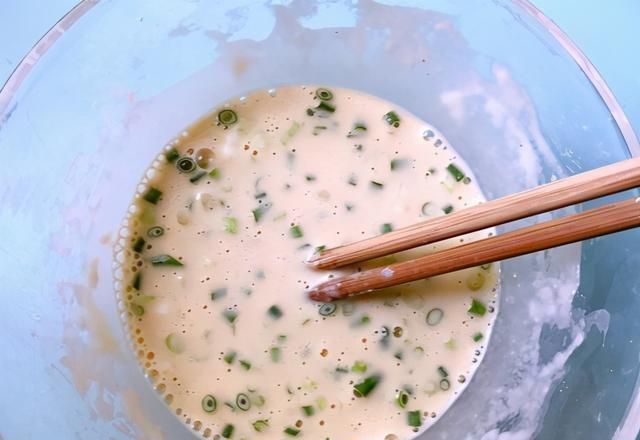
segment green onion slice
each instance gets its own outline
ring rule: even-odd
[[[427,324],[431,326],[434,326],[440,323],[444,315],[444,313],[442,309],[438,308],[433,308],[427,313],[426,320]]]
[[[223,438],[227,439],[231,438],[235,430],[234,425],[230,424],[227,424],[223,429],[221,435]]]
[[[404,409],[408,403],[410,398],[409,393],[405,390],[400,390],[397,395],[396,400],[396,402],[399,407]]]
[[[320,306],[319,310],[319,314],[323,316],[329,316],[333,315],[336,311],[338,306],[334,303],[325,303]]]
[[[333,97],[333,93],[329,90],[325,88],[320,88],[316,90],[315,94],[320,100],[325,101],[331,100]]]
[[[173,353],[178,354],[183,353],[185,349],[185,342],[183,338],[178,334],[174,333],[170,333],[165,339],[165,344],[168,349]]]
[[[203,397],[203,398],[201,402],[202,409],[206,412],[208,413],[212,413],[216,411],[217,407],[217,402],[216,398],[212,395],[208,394]]]
[[[400,127],[400,119],[399,117],[395,111],[390,111],[384,115],[383,118],[388,124],[396,128]]]
[[[291,236],[294,238],[299,238],[303,237],[303,232],[300,226],[298,225],[293,225],[295,226],[291,226],[289,231]]]
[[[163,254],[161,255],[153,256],[150,260],[153,266],[183,266],[183,263],[171,256],[172,255]]]
[[[416,428],[420,427],[422,424],[422,416],[420,411],[410,411],[408,412],[407,413],[407,422],[409,426]]]
[[[249,398],[246,394],[242,393],[239,393],[236,397],[236,406],[243,411],[247,411],[249,410],[251,406],[251,402]]]
[[[180,158],[176,163],[176,167],[180,172],[187,173],[187,174],[193,172],[196,168],[197,166],[195,161],[193,158],[185,156],[185,157]]]
[[[354,394],[358,397],[365,397],[371,393],[377,386],[381,379],[381,375],[373,375],[364,379],[364,381],[354,385]]]
[[[302,410],[305,415],[309,417],[314,415],[315,413],[315,409],[313,406],[309,405],[302,407]]]
[[[161,191],[153,187],[150,187],[143,197],[144,200],[155,205],[159,200],[162,195]]]
[[[278,319],[282,317],[283,313],[281,309],[276,305],[272,305],[267,311],[270,317],[274,319]]]
[[[455,164],[451,163],[446,168],[448,172],[452,175],[454,179],[458,182],[462,181],[465,177],[465,175]]]
[[[468,313],[479,316],[484,316],[487,310],[487,308],[485,304],[478,300],[474,298],[473,297],[472,302],[472,303],[469,309],[468,308]]]
[[[263,419],[259,420],[256,420],[256,421],[252,423],[252,425],[255,431],[259,432],[263,432],[264,431],[269,427],[269,423],[267,419]]]
[[[288,435],[293,437],[297,437],[300,433],[301,432],[299,429],[292,427],[286,427],[283,432]]]
[[[221,111],[220,111],[217,116],[218,122],[222,125],[228,126],[231,125],[235,124],[238,120],[237,115],[233,110],[229,109],[225,109]]]
[[[164,234],[164,230],[165,229],[160,226],[156,226],[149,228],[147,231],[147,236],[151,238],[156,238],[161,236]]]

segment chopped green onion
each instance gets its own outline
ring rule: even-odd
[[[269,427],[269,424],[267,419],[264,419],[260,420],[256,420],[256,421],[252,423],[252,425],[255,431],[259,432],[263,432],[265,430]]]
[[[408,425],[415,428],[419,428],[422,424],[422,415],[420,411],[410,411],[408,412],[407,413],[407,421]]]
[[[368,367],[366,363],[358,360],[354,362],[353,366],[351,367],[351,371],[357,373],[363,374],[366,373]]]
[[[335,371],[339,373],[347,373],[349,372],[349,368],[347,366],[343,366],[339,365],[340,366],[336,367]]]
[[[162,236],[164,233],[164,229],[159,226],[155,226],[150,228],[147,231],[147,236],[151,238],[156,238]]]
[[[255,406],[260,407],[265,406],[263,405],[267,402],[266,401],[265,397],[261,395],[256,395],[258,396],[252,397],[252,402]]]
[[[221,177],[221,173],[219,169],[220,168],[213,168],[208,174],[208,176],[215,180],[217,180]]]
[[[390,162],[390,170],[392,170],[392,171],[404,168],[410,163],[407,159],[392,159]]]
[[[484,338],[483,333],[479,332],[476,332],[472,337],[474,341],[474,342],[478,342]]]
[[[135,275],[132,282],[132,287],[136,290],[140,290],[141,284],[141,277],[142,279],[141,273],[139,270]]]
[[[485,275],[481,272],[476,272],[469,275],[466,279],[466,284],[469,289],[473,291],[477,291],[481,289],[485,282]]]
[[[333,97],[333,93],[329,90],[325,88],[320,88],[316,90],[315,94],[320,100],[325,101],[331,100]]]
[[[261,222],[260,221],[269,209],[271,205],[267,204],[263,204],[252,210],[253,218],[254,216],[254,221],[257,223]]]
[[[245,360],[240,360],[239,362],[242,367],[247,371],[251,369],[252,365],[249,361]]]
[[[238,316],[238,313],[234,310],[230,310],[228,309],[223,312],[223,315],[227,321],[231,324],[234,324]]]
[[[446,168],[448,172],[452,175],[454,179],[458,182],[462,181],[465,177],[465,175],[455,164],[451,163]]]
[[[305,177],[306,181],[311,182],[316,181],[316,176],[311,174],[307,174]]]
[[[367,131],[367,127],[362,123],[356,123],[353,128],[347,135],[348,138],[361,136],[363,134]]]
[[[450,204],[447,205],[442,208],[442,209],[445,214],[450,214],[452,211],[453,213],[454,207]]]
[[[183,266],[183,263],[171,256],[166,254],[154,256],[150,259],[152,265],[157,266]]]
[[[226,439],[227,439],[231,438],[234,432],[234,425],[230,424],[227,424],[223,429],[221,436]]]
[[[448,379],[442,379],[439,384],[441,390],[445,391],[449,389],[450,387],[450,383]]]
[[[291,126],[288,129],[283,137],[282,136],[281,142],[283,145],[287,145],[292,138],[296,135],[302,126],[303,125],[296,121],[293,121]]]
[[[444,378],[448,377],[449,373],[448,372],[443,366],[439,366],[437,369],[438,374],[442,377]]]
[[[223,358],[224,362],[230,365],[235,361],[237,354],[235,351],[231,351],[231,352],[226,353]]]
[[[456,349],[456,340],[452,338],[449,339],[449,340],[444,343],[445,347],[451,350],[452,350]]]
[[[279,362],[281,358],[281,351],[280,347],[271,347],[270,352],[271,360],[275,363]]]
[[[292,427],[287,427],[283,432],[288,435],[293,437],[297,437],[300,433],[301,432],[299,429]]]
[[[372,392],[375,387],[377,386],[381,379],[381,375],[372,375],[372,376],[365,378],[363,382],[354,385],[354,394],[358,397],[365,397]]]
[[[397,395],[396,400],[396,402],[399,407],[404,409],[408,403],[410,398],[409,393],[405,390],[400,390]]]
[[[300,238],[303,236],[303,232],[300,226],[298,225],[293,225],[295,226],[291,226],[289,231],[291,236],[294,238]]]
[[[251,406],[251,402],[249,398],[246,394],[242,393],[239,393],[236,398],[236,406],[243,411],[245,411],[249,410]]]
[[[185,342],[183,338],[178,334],[174,333],[170,333],[165,339],[165,345],[172,353],[179,354],[183,353],[185,349]]]
[[[227,109],[223,109],[225,110],[220,111],[217,116],[218,122],[222,125],[228,126],[233,124],[237,122],[237,115],[233,110]]]
[[[396,351],[398,352],[394,353],[394,357],[399,360],[402,360],[404,356],[403,352],[401,351]]]
[[[165,159],[169,162],[171,163],[178,159],[180,155],[179,156],[179,152],[174,148],[172,148],[165,152]]]
[[[380,230],[381,234],[385,234],[393,231],[393,227],[391,223],[385,223],[381,225]]]
[[[138,238],[133,245],[132,248],[136,253],[141,253],[144,249],[144,247],[146,243],[145,239],[141,237],[138,237]]]
[[[236,234],[238,231],[238,222],[237,218],[233,217],[226,217],[223,219],[224,223],[224,228],[225,232],[232,234]]]
[[[333,315],[336,311],[338,306],[334,303],[325,303],[320,306],[319,310],[319,314],[323,316],[328,316]]]
[[[217,408],[217,402],[216,398],[212,395],[208,394],[203,397],[203,398],[201,402],[201,406],[204,411],[208,413],[214,413]]]
[[[251,288],[243,288],[242,290],[245,295],[250,296],[252,293],[253,292]]]
[[[427,313],[426,320],[427,324],[431,326],[434,326],[440,323],[444,315],[444,313],[442,309],[438,308],[433,308]]]
[[[385,121],[386,122],[396,128],[400,127],[400,119],[396,112],[392,111],[387,112],[383,117]]]
[[[430,210],[431,202],[426,202],[422,205],[421,210],[422,215],[427,216],[429,215]]]
[[[197,182],[205,176],[207,175],[207,171],[202,170],[195,174],[189,179],[191,183],[195,183]]]
[[[321,101],[316,108],[316,110],[319,110],[331,113],[335,112],[335,106],[327,102],[323,101]]]
[[[383,189],[384,185],[383,183],[376,181],[372,181],[374,180],[370,181],[370,186],[371,184],[372,188],[380,190]]]
[[[195,160],[190,157],[186,156],[181,158],[176,162],[176,167],[179,171],[183,173],[188,173],[186,174],[193,172],[196,168],[197,166]]]
[[[283,313],[281,309],[276,305],[271,305],[273,306],[269,307],[268,312],[269,316],[274,319],[278,319],[282,317]]]
[[[315,413],[315,409],[313,406],[309,405],[305,406],[303,406],[302,409],[305,415],[309,417],[314,415]]]
[[[287,335],[282,334],[277,336],[277,339],[279,343],[285,343],[287,340]]]
[[[468,308],[468,313],[479,316],[484,316],[485,314],[487,309],[485,304],[478,300],[474,298],[473,297],[472,302],[472,303],[469,309]]]
[[[228,292],[228,290],[226,287],[222,287],[214,290],[210,293],[210,297],[212,301],[218,300],[226,296]]]
[[[144,200],[155,205],[159,200],[162,195],[161,191],[153,187],[150,187],[143,197]]]
[[[325,245],[321,245],[316,247],[315,246],[314,253],[319,254],[326,249],[326,247]]]
[[[130,306],[131,312],[136,316],[140,317],[144,315],[145,311],[144,307],[140,305],[135,303],[131,303]]]

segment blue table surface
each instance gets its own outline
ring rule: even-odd
[[[636,26],[640,19],[640,2],[636,0],[612,0],[605,2],[598,0],[533,0],[534,4],[553,20],[566,32],[591,60],[610,86],[636,131],[640,133],[640,29]],[[78,0],[47,0],[45,9],[35,0],[3,0],[0,9],[0,85],[4,83],[25,54],[44,33],[62,16],[76,4]]]

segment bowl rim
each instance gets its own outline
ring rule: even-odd
[[[640,141],[631,123],[617,99],[605,80],[598,70],[585,54],[569,36],[560,27],[529,0],[497,0],[507,8],[515,8],[521,10],[534,20],[554,38],[577,65],[592,85],[606,106],[626,145],[629,155],[633,157],[640,157]],[[16,66],[0,89],[0,128],[8,121],[15,106],[14,99],[20,88],[42,56],[46,54],[63,34],[101,2],[100,0],[81,0],[62,17],[33,45]],[[638,377],[633,395],[621,424],[617,429],[612,440],[621,440],[633,438],[640,432],[640,377]]]

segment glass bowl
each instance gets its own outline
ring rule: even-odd
[[[357,89],[393,101],[436,126],[469,163],[488,197],[494,198],[639,154],[638,142],[621,109],[595,69],[557,27],[525,0],[487,2],[478,0],[252,1],[103,2],[83,0],[30,51],[0,93],[0,147],[3,153],[1,226],[5,234],[0,251],[3,285],[2,410],[2,437],[27,438],[53,434],[57,438],[190,438],[191,421],[171,416],[152,378],[144,378],[120,324],[121,306],[115,301],[111,251],[138,179],[163,146],[188,124],[227,99],[254,90],[287,84],[320,83]],[[634,230],[505,262],[503,266],[501,310],[486,358],[466,391],[423,439],[633,439],[640,425],[639,366],[640,345],[639,232]],[[500,228],[505,230],[550,216],[546,215]]]

